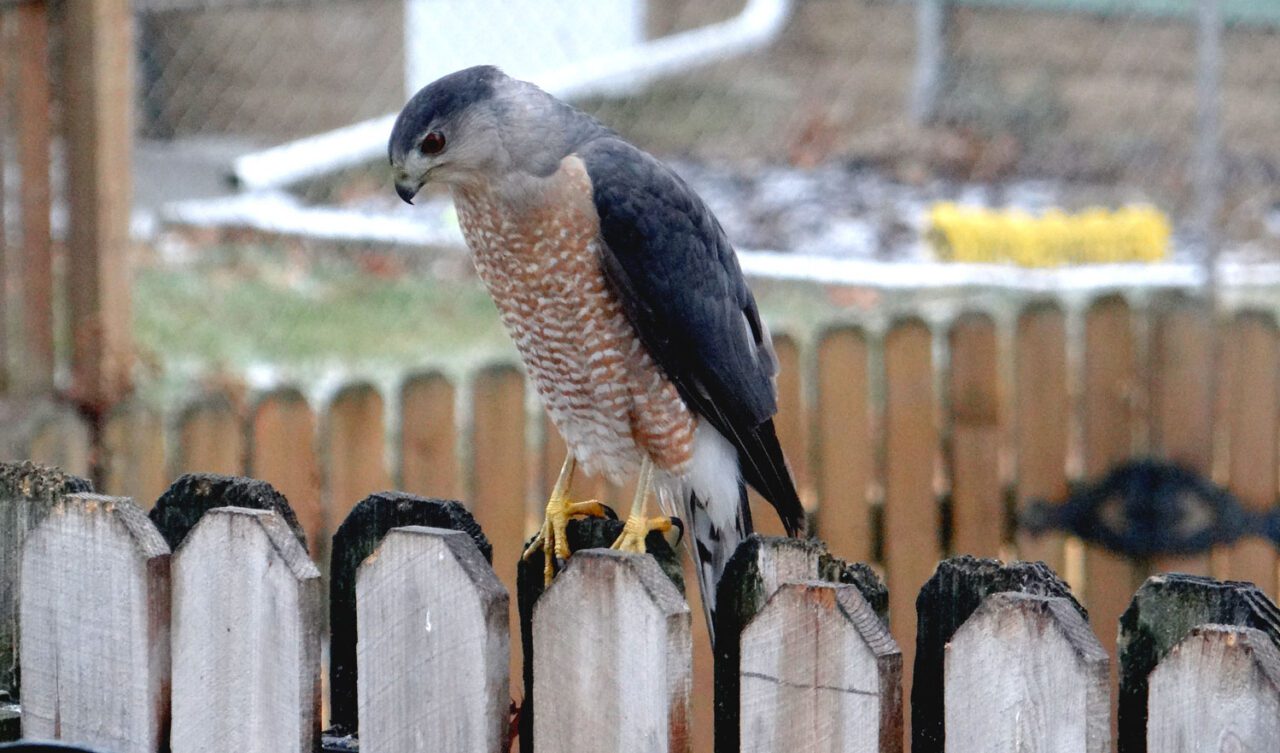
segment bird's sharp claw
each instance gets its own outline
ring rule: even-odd
[[[572,502],[566,497],[554,496],[547,502],[545,518],[538,534],[522,554],[526,561],[539,551],[544,551],[544,584],[549,585],[554,577],[556,560],[567,560],[571,554],[567,539],[567,525],[570,518],[583,516],[606,517],[605,507],[595,500]]]
[[[672,520],[666,517],[650,518],[630,516],[624,525],[623,531],[610,547],[620,551],[636,553],[646,553],[645,539],[650,531],[659,531],[665,533],[672,529]]]

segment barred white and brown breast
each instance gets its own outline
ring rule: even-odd
[[[456,186],[454,196],[464,236],[474,255],[476,269],[500,311],[500,315],[555,426],[586,473],[603,473],[620,485],[636,472],[644,454],[650,456],[658,467],[677,477],[684,474],[692,455],[696,420],[677,390],[647,352],[601,269],[600,221],[592,200],[591,182],[580,158],[570,155],[550,177],[537,179],[537,191],[525,190],[512,194],[491,185]]]

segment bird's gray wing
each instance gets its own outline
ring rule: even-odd
[[[732,248],[718,222],[696,194],[674,172],[653,157],[614,136],[589,141],[578,152],[589,174],[603,242],[602,263],[604,273],[646,348],[690,406],[736,446],[745,480],[774,505],[790,534],[803,529],[803,512],[778,442],[772,419],[778,408],[773,380],[777,367],[771,344]]]

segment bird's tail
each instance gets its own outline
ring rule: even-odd
[[[737,513],[727,526],[721,526],[707,510],[713,500],[702,500],[692,488],[686,487],[685,512],[688,523],[688,544],[695,568],[709,633],[714,645],[715,635],[716,588],[729,560],[739,545],[751,532],[752,528],[745,484],[739,481]]]
[[[686,523],[686,538],[692,557],[711,636],[714,643],[716,587],[730,558],[752,529],[746,486],[740,469],[737,450],[707,422],[701,422],[697,430],[691,467],[680,488],[681,513]]]

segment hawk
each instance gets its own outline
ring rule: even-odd
[[[670,517],[648,517],[647,500],[652,489],[667,515],[680,514],[687,523],[705,607],[713,617],[716,585],[731,554],[752,528],[745,486],[749,484],[774,506],[790,536],[803,530],[803,511],[775,431],[777,361],[771,340],[726,234],[702,200],[672,169],[592,118],[527,82],[514,79],[492,66],[477,66],[446,75],[415,94],[400,112],[390,136],[389,155],[398,195],[409,204],[428,181],[448,185],[478,274],[490,294],[551,419],[569,450],[547,504],[545,522],[525,555],[545,549],[546,577],[552,579],[556,560],[570,556],[564,529],[571,516],[602,514],[598,502],[573,502],[569,493],[576,466],[620,484],[638,473],[637,493],[615,549],[643,552],[647,532],[671,529]]]

